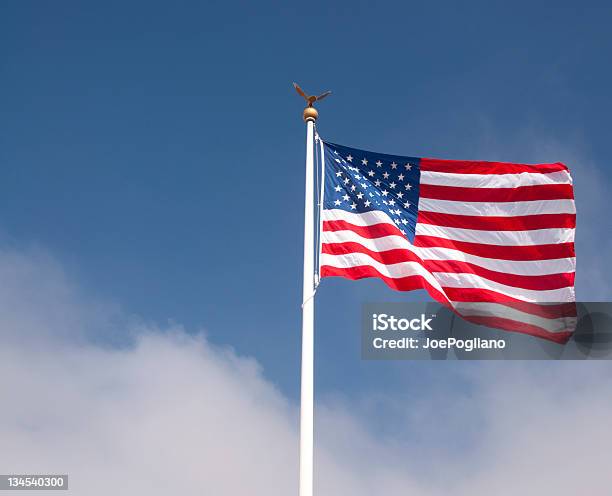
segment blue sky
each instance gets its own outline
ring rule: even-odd
[[[57,258],[94,299],[121,305],[122,311],[155,323],[178,322],[192,332],[204,329],[212,343],[234,346],[238,353],[255,357],[263,366],[265,376],[292,399],[298,395],[304,145],[303,104],[290,85],[295,80],[311,93],[332,89],[334,95],[320,105],[319,132],[336,143],[396,154],[521,162],[564,161],[573,169],[578,197],[578,296],[602,300],[611,297],[603,266],[594,255],[612,243],[610,219],[595,218],[599,199],[608,186],[612,72],[610,68],[612,8],[604,3],[546,2],[410,2],[376,3],[105,2],[99,3],[67,2],[5,2],[0,17],[0,163],[0,230],[6,246],[40,246]],[[459,368],[477,368],[477,364],[362,363],[359,348],[359,309],[363,301],[399,300],[408,296],[390,292],[378,281],[325,280],[317,297],[317,392],[321,395],[345,395],[354,398],[381,390],[411,397],[426,394],[424,386],[470,389],[454,373]],[[122,341],[123,336],[98,334],[97,340]],[[601,282],[579,275],[603,274]]]

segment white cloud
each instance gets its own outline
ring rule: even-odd
[[[0,251],[0,370],[0,472],[54,472],[70,474],[71,494],[90,495],[166,494],[223,496],[296,494],[297,488],[297,409],[262,374],[255,360],[236,356],[231,349],[212,347],[203,336],[189,336],[179,327],[160,330],[150,326],[124,324],[131,319],[116,319],[116,309],[86,300],[56,262],[38,252]],[[578,494],[607,495],[612,481],[607,464],[612,432],[608,425],[612,409],[609,381],[612,376],[608,363],[525,364],[503,363],[468,367],[456,363],[449,372],[462,374],[471,387],[440,399],[436,387],[424,399],[400,403],[392,398],[376,398],[382,413],[386,404],[407,412],[384,437],[373,435],[366,418],[356,414],[350,400],[320,403],[317,412],[317,495],[443,495]],[[132,345],[119,348],[96,345],[86,338],[89,328],[100,329],[113,321],[123,322],[120,332],[136,336]],[[464,437],[443,426],[477,433],[459,457],[453,444]],[[422,436],[406,436],[417,429]],[[440,428],[446,436],[432,436]]]

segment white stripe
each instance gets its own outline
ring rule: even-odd
[[[468,202],[449,200],[443,200],[424,198],[419,198],[419,210],[424,211],[475,216],[502,216],[507,217],[531,215],[546,214],[558,214],[567,213],[572,214],[576,213],[574,201],[569,199],[553,200],[524,201],[514,202]]]
[[[517,288],[488,280],[474,274],[460,273],[446,273],[438,272],[431,274],[417,262],[405,262],[385,265],[375,260],[367,254],[357,253],[338,255],[332,255],[323,253],[321,264],[339,268],[348,268],[360,266],[371,266],[386,277],[396,279],[416,275],[421,275],[431,284],[442,292],[441,287],[466,288],[477,288],[490,290],[522,301],[535,302],[563,302],[574,301],[574,293],[573,288],[564,288],[552,290],[532,290]]]
[[[347,230],[341,231],[323,231],[321,238],[323,243],[337,243],[352,242],[357,243],[372,251],[381,252],[393,249],[405,249],[415,253],[420,249],[414,246],[405,238],[399,235],[392,235],[371,239],[363,237],[353,231]]]
[[[575,229],[571,228],[556,228],[521,231],[484,231],[417,223],[416,228],[416,235],[433,236],[458,241],[482,244],[502,246],[521,246],[555,244],[573,242],[574,240]]]
[[[466,174],[428,171],[421,171],[420,182],[423,184],[458,187],[485,188],[513,188],[525,186],[560,184],[572,184],[572,179],[568,171],[560,171],[548,173],[527,173],[527,172],[512,174]]]
[[[361,213],[354,213],[339,209],[325,209],[323,212],[323,220],[328,221],[343,220],[357,226],[368,226],[383,223],[387,223],[392,225],[397,228],[397,227],[389,215],[382,211],[377,210]]]
[[[561,302],[559,303],[574,301],[574,291],[571,287],[549,290],[534,290],[511,287],[473,274],[463,273],[451,273],[437,272],[433,274],[443,287],[464,288],[475,288],[491,290],[523,301],[534,302]]]
[[[560,332],[570,330],[575,327],[577,320],[575,317],[561,317],[554,319],[549,319],[541,316],[523,312],[519,310],[499,303],[477,302],[457,302],[454,306],[461,315],[468,316],[476,316],[497,317],[526,323],[537,326],[552,332]]]
[[[569,258],[545,260],[525,261],[501,260],[487,258],[465,253],[459,250],[440,247],[419,247],[417,252],[423,260],[459,261],[471,263],[490,270],[504,273],[520,275],[545,275],[562,273],[575,272],[576,263],[575,258]]]
[[[492,259],[469,254],[454,249],[435,247],[414,247],[405,237],[393,235],[372,239],[365,238],[350,230],[341,231],[324,231],[321,237],[323,243],[335,243],[352,242],[357,243],[372,251],[379,252],[394,249],[407,249],[418,255],[423,260],[454,261],[470,263],[494,271],[511,274],[536,276],[571,272],[575,272],[575,258],[528,261],[520,261]]]
[[[369,266],[374,268],[384,276],[391,278],[399,278],[419,275],[423,277],[433,286],[439,291],[443,293],[442,287],[430,272],[425,269],[419,262],[403,262],[395,264],[383,264],[374,259],[369,255],[361,253],[355,253],[339,255],[334,255],[323,253],[321,265],[325,265],[338,268],[349,268],[361,266]]]

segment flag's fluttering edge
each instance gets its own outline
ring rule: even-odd
[[[379,277],[391,288],[401,291],[424,289],[436,300],[451,307],[466,320],[492,327],[529,334],[562,343],[568,340],[575,327],[576,316],[574,282],[575,262],[574,240],[576,217],[572,180],[568,168],[561,163],[535,165],[404,157],[369,152],[324,142],[325,175],[321,231],[320,277],[338,276],[353,279]]]

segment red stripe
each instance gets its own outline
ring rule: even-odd
[[[499,231],[519,231],[552,228],[575,228],[576,224],[576,214],[544,214],[512,217],[459,215],[424,211],[419,211],[417,222],[419,223],[476,230]]]
[[[371,250],[356,242],[344,242],[340,243],[322,243],[322,253],[334,255],[342,255],[354,253],[362,253],[385,265],[407,262],[418,262],[431,273],[438,272],[463,273],[471,274],[512,287],[533,290],[551,290],[573,286],[575,273],[560,273],[541,276],[516,275],[490,270],[468,262],[453,261],[423,260],[411,251],[403,248],[393,249],[379,252]]]
[[[417,262],[424,266],[424,261],[417,255],[413,252],[404,248],[400,248],[383,251],[373,251],[358,243],[354,242],[342,242],[338,243],[322,243],[322,253],[334,255],[342,255],[354,253],[360,253],[367,254],[375,260],[386,265],[407,262]]]
[[[326,265],[321,266],[321,277],[342,277],[354,280],[366,278],[376,278],[380,279],[388,286],[393,289],[400,291],[409,291],[417,289],[425,289],[430,295],[434,299],[445,306],[449,306],[449,302],[445,296],[420,275],[407,276],[402,278],[390,278],[382,274],[372,266],[357,266],[349,268],[339,268]]]
[[[535,325],[499,317],[479,316],[468,316],[462,315],[462,319],[481,325],[534,336],[552,341],[561,344],[565,344],[572,335],[572,331],[551,332],[545,329]]]
[[[492,290],[477,288],[457,288],[447,287],[443,290],[451,301],[472,303],[473,302],[483,302],[500,303],[523,312],[532,314],[547,318],[576,317],[577,313],[576,306],[574,302],[543,304],[522,301],[512,297],[498,293]]]
[[[419,191],[420,196],[424,198],[459,201],[482,202],[503,202],[526,201],[544,200],[573,199],[573,187],[569,184],[553,184],[525,186],[514,188],[476,188],[421,184]]]
[[[332,221],[323,221],[323,231],[338,231],[349,230],[354,232],[367,239],[372,239],[392,235],[397,235],[405,237],[395,225],[388,223],[381,223],[368,226],[358,226],[342,220],[336,220]]]
[[[426,158],[421,158],[420,163],[420,170],[427,171],[468,174],[509,174],[525,172],[534,173],[548,173],[562,171],[568,171],[568,167],[561,163],[547,164],[518,164],[499,162],[473,161],[465,161],[449,160]]]
[[[573,286],[575,276],[574,272],[532,276],[511,274],[490,270],[468,262],[431,260],[426,260],[424,264],[425,268],[430,272],[463,273],[473,274],[491,281],[497,282],[509,286],[531,290],[553,290]]]
[[[487,258],[506,260],[540,260],[564,258],[571,258],[575,256],[574,247],[574,243],[564,243],[540,245],[516,246],[510,246],[492,245],[459,241],[431,236],[417,235],[414,239],[414,245],[420,247],[440,247],[454,249],[467,253]]]

